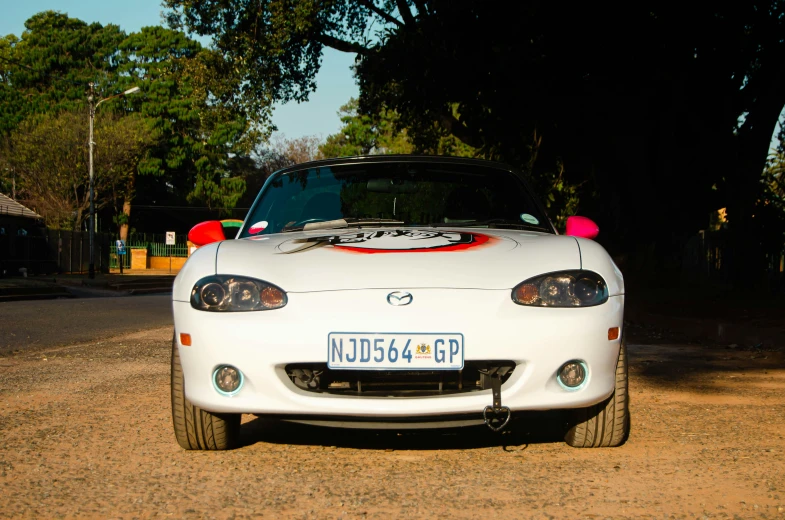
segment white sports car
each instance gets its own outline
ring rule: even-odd
[[[307,424],[362,428],[428,428],[485,424],[500,431],[518,411],[565,410],[565,441],[575,447],[604,447],[624,444],[629,432],[626,349],[622,338],[624,291],[622,274],[604,249],[592,240],[599,230],[588,218],[570,217],[566,235],[559,235],[519,173],[500,163],[456,158],[408,156],[375,156],[316,161],[278,171],[268,179],[234,240],[226,240],[220,221],[197,224],[188,236],[198,247],[177,276],[173,290],[174,333],[171,380],[174,431],[179,444],[186,449],[227,449],[237,444],[241,413],[264,415]]]

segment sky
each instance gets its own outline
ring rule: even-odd
[[[358,89],[350,69],[354,59],[354,55],[325,48],[322,66],[316,77],[317,92],[311,94],[308,103],[276,105],[272,121],[286,138],[296,138],[315,135],[324,138],[340,129],[341,124],[337,111],[352,97],[358,97]],[[159,0],[0,0],[0,35],[13,34],[20,37],[24,29],[24,22],[34,14],[47,10],[59,11],[89,23],[115,24],[128,33],[134,32],[145,26],[160,25],[162,8]]]

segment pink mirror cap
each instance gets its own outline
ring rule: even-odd
[[[587,217],[577,216],[569,216],[566,222],[566,235],[584,238],[593,239],[599,234],[599,228],[596,223]]]
[[[203,246],[218,241],[224,240],[226,239],[224,234],[223,227],[220,221],[204,221],[194,226],[188,233],[188,240],[197,246]]]

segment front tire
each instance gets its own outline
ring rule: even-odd
[[[609,399],[596,405],[572,411],[569,429],[565,436],[565,442],[574,447],[617,447],[625,443],[629,435],[630,427],[630,420],[628,390],[628,371],[626,345],[622,339],[615,375],[615,390]]]
[[[224,450],[236,447],[238,443],[241,414],[213,414],[194,405],[185,397],[184,386],[184,377],[181,365],[176,338],[174,338],[172,344],[171,371],[171,394],[173,427],[178,444],[183,448],[189,450]]]

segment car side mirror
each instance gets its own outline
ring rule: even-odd
[[[188,240],[199,247],[218,241],[224,240],[226,239],[221,221],[205,221],[194,226],[188,233]]]
[[[567,218],[566,225],[566,235],[590,239],[594,239],[599,233],[599,228],[596,223],[587,217],[577,216],[571,216]]]

